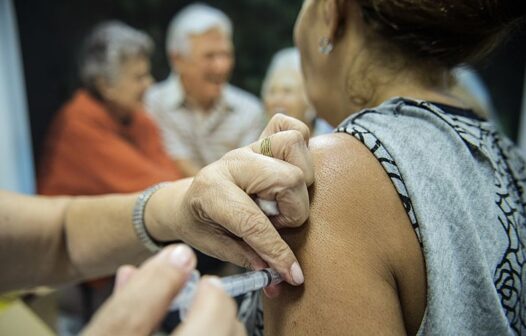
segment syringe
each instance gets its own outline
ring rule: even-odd
[[[272,269],[269,268],[258,271],[254,271],[226,277],[220,279],[223,288],[231,297],[235,297],[254,291],[259,290],[268,286],[282,282],[282,279],[279,273]],[[172,302],[169,310],[174,311],[179,310],[181,319],[185,317],[187,310],[191,304],[195,295],[200,276],[198,271],[194,271],[182,290]]]

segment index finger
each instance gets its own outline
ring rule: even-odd
[[[299,132],[302,136],[307,146],[310,138],[310,131],[309,127],[302,122],[297,119],[290,117],[280,113],[276,113],[271,119],[265,128],[261,135],[259,139],[262,139],[276,133],[289,130],[294,130]]]
[[[271,157],[291,164],[299,168],[303,173],[306,185],[309,186],[314,182],[314,166],[312,158],[303,134],[296,130],[288,130],[273,134],[249,145],[249,147],[253,152]]]
[[[229,223],[227,228],[231,233],[240,238],[249,246],[266,262],[283,276],[285,281],[293,285],[299,285],[303,283],[303,274],[296,257],[288,245],[283,239],[270,221],[248,195],[233,183],[229,182],[231,186],[225,185],[224,189],[229,191],[223,194],[220,202],[208,202],[204,204],[205,212],[211,216],[211,220],[217,223]]]

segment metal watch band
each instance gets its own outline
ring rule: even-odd
[[[135,232],[138,238],[148,250],[155,253],[162,249],[165,245],[155,241],[149,234],[147,231],[144,218],[145,210],[147,204],[152,195],[157,191],[168,184],[168,182],[162,182],[151,187],[142,192],[138,197],[135,203],[133,210],[132,221]]]

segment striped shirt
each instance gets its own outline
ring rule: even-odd
[[[222,95],[212,110],[206,112],[193,109],[186,103],[184,91],[179,77],[171,74],[166,80],[155,85],[149,90],[146,96],[146,106],[161,130],[164,144],[169,155],[174,159],[190,160],[200,165],[204,166],[221,158],[226,152],[246,145],[256,140],[263,129],[263,109],[257,98],[246,92],[229,84],[225,85]]]

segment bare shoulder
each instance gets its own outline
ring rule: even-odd
[[[394,186],[378,161],[367,148],[354,138],[346,134],[332,134],[312,139],[309,146],[315,163],[315,182],[311,192],[311,215],[309,221],[301,228],[284,232],[284,236],[298,256],[305,275],[305,285],[298,288],[287,287],[277,299],[265,300],[265,332],[271,335],[364,334],[411,334],[417,331],[425,306],[425,266],[420,246]]]

